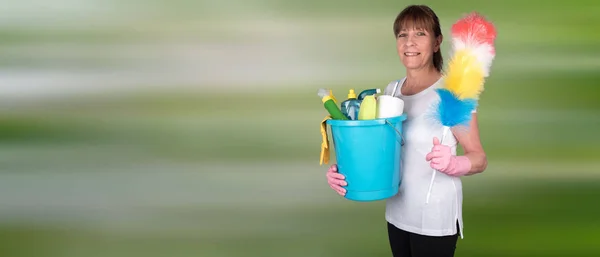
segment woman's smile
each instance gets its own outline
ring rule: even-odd
[[[420,52],[405,52],[404,55],[410,57],[416,56],[420,55]]]

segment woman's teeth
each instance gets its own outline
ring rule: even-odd
[[[408,56],[416,56],[420,54],[421,53],[409,52],[405,52],[405,55]]]

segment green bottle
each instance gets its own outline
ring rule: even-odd
[[[348,120],[348,118],[342,113],[335,100],[330,89],[329,94],[323,89],[320,89],[318,93],[319,97],[320,96],[325,108],[331,116],[333,119],[340,120]]]

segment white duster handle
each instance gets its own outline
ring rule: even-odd
[[[434,181],[436,174],[436,170],[434,169],[432,169],[432,175],[429,188],[428,191],[426,200],[426,204],[430,203],[429,202],[430,197]],[[444,140],[446,136],[450,130],[450,128],[446,126],[444,126],[444,128],[442,138],[440,144],[443,144]]]

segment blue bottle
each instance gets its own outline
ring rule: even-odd
[[[348,95],[348,99],[346,100],[341,103],[341,110],[342,112],[348,119],[353,120],[357,120],[360,107],[360,102],[357,98],[356,93],[355,95],[354,89],[350,89]]]

